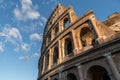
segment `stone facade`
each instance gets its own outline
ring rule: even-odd
[[[102,22],[98,20],[97,20],[92,10],[87,11],[83,16],[79,18],[75,13],[72,7],[71,6],[67,7],[64,6],[60,4],[58,4],[50,16],[45,27],[43,37],[43,42],[41,50],[41,56],[39,60],[38,69],[39,69],[38,76],[38,80],[120,80],[120,29],[120,14],[116,12],[107,18],[109,19]]]

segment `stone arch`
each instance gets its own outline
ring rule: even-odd
[[[97,39],[97,35],[95,30],[93,26],[90,21],[87,22],[81,25],[78,25],[78,26],[75,30],[76,44],[77,47],[81,49],[82,48],[84,47],[81,40],[81,32],[83,28],[86,29],[84,28],[88,28],[88,30],[90,30],[93,35],[94,39],[93,41],[94,41]],[[95,43],[96,43],[97,42],[95,42]]]
[[[45,56],[45,70],[48,70],[49,62],[49,50]]]
[[[68,13],[67,16],[64,18],[63,23],[64,28],[67,28],[70,24],[70,19]]]
[[[44,57],[42,57],[40,63],[40,71],[42,74],[43,70],[43,69]]]
[[[80,39],[83,47],[89,46],[93,45],[95,41],[94,34],[93,34],[91,29],[88,27],[83,27],[82,29],[81,27],[80,35]]]
[[[59,50],[57,46],[55,46],[53,54],[53,64],[57,64],[58,62],[59,54]]]
[[[109,75],[108,74],[107,70],[103,67],[98,65],[93,65],[95,66],[90,67],[87,73],[87,80],[111,80]]]
[[[66,38],[65,41],[65,46],[64,44],[65,48],[65,55],[68,55],[72,53],[73,49],[72,40],[70,38]]]
[[[63,43],[64,49],[64,56],[72,56],[74,47],[73,39],[72,34],[70,31],[69,33],[65,35],[63,39],[64,40],[63,42],[64,44]],[[72,53],[72,54],[71,55],[71,53]]]
[[[52,80],[59,80],[56,78],[54,79]]]
[[[83,75],[86,80],[87,78],[87,74],[89,69],[93,66],[100,66],[104,68],[108,73],[109,74],[111,74],[111,71],[108,65],[104,63],[100,62],[92,62],[86,65],[85,66],[87,67],[83,67],[83,71],[84,71]],[[110,75],[111,79],[112,78],[114,77]]]
[[[47,80],[48,80],[48,78],[44,79]]]
[[[77,80],[77,78],[75,74],[71,73],[70,73],[68,74],[67,75],[67,80]]]
[[[59,24],[56,24],[55,28],[54,29],[54,39],[59,33]]]

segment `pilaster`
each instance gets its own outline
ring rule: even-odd
[[[74,30],[72,30],[72,35],[74,47],[74,51],[73,49],[74,54],[77,54],[77,47],[78,49],[76,38]]]
[[[79,78],[80,80],[84,80],[82,70],[82,65],[80,64],[76,64],[76,66],[78,70]]]
[[[49,51],[49,64],[48,69],[51,69],[52,61],[52,57],[51,48]]]
[[[106,58],[109,65],[113,74],[115,78],[115,80],[120,80],[120,76],[119,71],[118,71],[116,66],[112,58],[111,53],[107,53],[103,56]]]
[[[62,61],[62,55],[61,51],[62,47],[61,49],[62,43],[61,45],[61,40],[58,41],[59,49],[59,63],[63,62]]]
[[[43,56],[43,66],[42,75],[45,71],[45,56]]]

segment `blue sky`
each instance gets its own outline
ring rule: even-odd
[[[87,10],[92,9],[94,12],[97,18],[98,19],[102,21],[106,20],[108,15],[110,15],[115,12],[120,12],[120,1],[118,0],[0,0],[0,79],[3,80],[35,80],[37,79],[38,67],[37,69],[38,64],[38,60],[40,56],[40,49],[42,41],[42,35],[45,24],[50,14],[58,2],[64,5],[65,6],[69,6],[69,5],[73,6],[74,9],[76,13],[79,17],[83,15]]]

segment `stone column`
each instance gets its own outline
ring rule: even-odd
[[[62,45],[61,48],[62,60],[63,62],[65,58],[65,53],[64,49],[65,45],[64,47],[65,41],[63,39],[61,45]]]
[[[63,23],[64,25],[63,20],[61,20],[59,26],[60,24],[60,28],[62,32],[64,29]]]
[[[48,80],[51,80],[50,76],[49,75]]]
[[[118,71],[116,66],[112,58],[111,53],[108,53],[103,56],[106,57],[107,60],[110,67],[115,78],[115,80],[120,80],[120,76],[119,71]]]
[[[97,37],[97,39],[96,39],[99,43],[100,44],[104,42],[103,39],[103,34],[101,33],[101,29],[100,31],[98,24],[97,26],[97,22],[96,19],[94,15],[91,15],[90,19],[93,26],[95,30]],[[105,36],[105,35],[104,34],[104,36]]]
[[[60,67],[59,68],[59,72],[58,73],[59,79],[57,80],[63,80],[62,72],[63,70],[62,66]]]
[[[51,40],[55,39],[54,38],[54,34],[55,32],[52,28],[51,35]]]
[[[45,71],[45,56],[43,56],[43,66],[42,75]]]
[[[59,33],[62,32],[61,23],[59,22],[58,21]]]
[[[59,72],[59,80],[62,80],[62,72]]]
[[[51,48],[49,51],[49,64],[48,69],[51,69],[52,61],[52,57]]]
[[[67,80],[67,72],[66,71],[62,72],[62,76],[61,74],[62,78],[61,80]]]
[[[74,51],[73,49],[74,54],[77,54],[77,47],[78,49],[77,44],[75,33],[75,32],[76,31],[72,30],[72,36],[74,47]]]
[[[102,36],[102,35],[99,29],[98,30],[98,26],[96,24],[96,19],[94,15],[92,14],[90,17],[91,22],[98,36]]]
[[[50,51],[50,58],[51,56],[50,64],[50,68],[52,68],[53,64],[53,48],[51,48]]]
[[[77,19],[77,15],[76,17],[74,10],[73,12],[72,8],[70,12],[69,10],[70,21],[71,23],[75,21]]]
[[[82,72],[82,65],[80,64],[76,64],[78,70],[79,78],[80,80],[84,80]]]
[[[62,47],[61,49],[62,43],[61,45],[61,40],[58,41],[59,49],[59,63],[63,62],[62,61],[62,55],[61,51]]]

